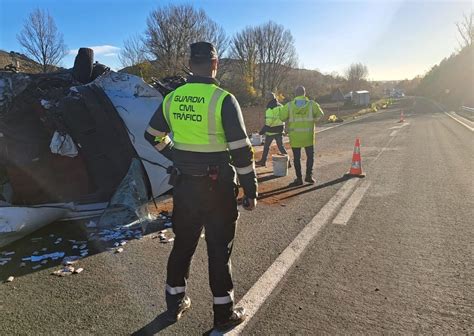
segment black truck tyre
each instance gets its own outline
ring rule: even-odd
[[[89,48],[80,48],[76,56],[73,68],[73,77],[81,83],[85,84],[90,82],[92,77],[93,63],[94,55],[94,51]]]

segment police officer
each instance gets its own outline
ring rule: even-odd
[[[268,95],[270,99],[267,105],[267,108],[265,112],[265,125],[260,132],[261,135],[265,133],[265,141],[264,148],[261,159],[256,164],[261,166],[265,166],[269,150],[272,142],[275,140],[279,149],[280,153],[287,154],[286,150],[283,144],[283,140],[284,124],[279,118],[278,109],[275,109],[275,107],[282,106],[278,101],[274,93],[269,91]]]
[[[282,121],[288,121],[288,129],[290,141],[290,145],[292,149],[294,158],[294,164],[296,175],[296,179],[290,184],[294,186],[302,185],[303,183],[301,168],[301,149],[304,148],[307,157],[305,182],[314,184],[313,174],[315,129],[314,131],[315,122],[324,115],[324,114],[318,103],[306,97],[305,88],[299,85],[295,90],[295,98],[282,107],[278,107],[279,116]]]
[[[191,261],[199,240],[201,232],[204,226],[208,253],[210,286],[213,294],[214,328],[220,331],[227,330],[244,321],[245,313],[244,308],[234,308],[234,292],[230,260],[238,215],[236,198],[238,191],[235,182],[235,169],[244,192],[243,204],[246,210],[253,210],[257,202],[257,182],[252,148],[248,138],[239,104],[233,95],[219,87],[215,78],[218,65],[216,49],[211,43],[199,42],[191,44],[190,67],[193,75],[189,77],[187,83],[167,95],[151,120],[145,136],[154,147],[173,161],[172,178],[174,182],[173,203],[173,228],[175,235],[174,245],[169,257],[167,269],[166,298],[169,319],[175,323],[185,311],[190,308],[191,300],[186,294],[186,287]],[[167,136],[172,133],[172,140]]]

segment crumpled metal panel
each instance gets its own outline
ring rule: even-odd
[[[111,199],[109,205],[101,217],[98,224],[99,227],[121,227],[146,216],[141,208],[148,200],[147,189],[142,165],[138,159],[133,159],[128,172],[118,187]]]

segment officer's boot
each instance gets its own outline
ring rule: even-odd
[[[313,184],[315,183],[315,179],[312,176],[312,174],[307,174],[305,178],[305,182],[310,183],[308,184]]]
[[[266,167],[266,159],[265,161],[261,160],[258,161],[254,163],[256,164],[254,165],[259,166]]]
[[[237,308],[233,309],[232,315],[226,319],[222,320],[215,320],[214,323],[214,329],[220,332],[224,332],[229,330],[240,324],[246,319],[246,315],[245,310],[244,308]]]
[[[174,323],[178,321],[186,311],[190,309],[191,305],[191,300],[188,296],[180,295],[171,295],[166,292],[167,312],[167,317],[168,321]]]

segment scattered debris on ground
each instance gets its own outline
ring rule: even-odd
[[[60,268],[50,273],[60,277],[83,272],[84,268],[76,264],[89,255],[109,250],[113,253],[123,253],[131,240],[141,240],[145,234],[152,233],[151,239],[159,238],[160,243],[166,244],[174,241],[174,236],[172,232],[172,226],[171,211],[164,210],[154,214],[154,218],[147,227],[148,232],[144,232],[139,222],[124,227],[116,228],[100,228],[93,219],[80,224],[81,228],[71,234],[65,233],[48,233],[42,236],[28,237],[24,239],[23,243],[26,247],[21,253],[12,249],[0,251],[0,267],[5,265],[5,272],[17,269],[20,275],[31,271],[55,267],[59,264]],[[8,274],[4,273],[5,279]]]

